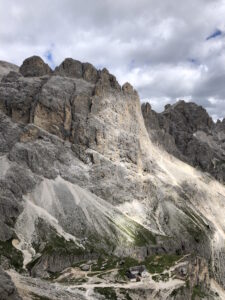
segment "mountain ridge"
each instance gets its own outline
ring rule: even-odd
[[[225,146],[224,142],[225,134],[225,117],[222,121],[218,120],[215,124],[204,108],[192,102],[185,102],[181,100],[173,105],[166,105],[165,110],[161,113],[157,113],[153,110],[151,108],[150,104],[142,104],[142,111],[147,129],[152,139],[173,155],[195,167],[199,168],[203,171],[209,173],[219,181],[224,183],[225,169]]]
[[[48,278],[78,263],[98,258],[99,251],[123,258],[132,257],[142,261],[153,255],[185,255],[190,254],[201,257],[197,262],[200,270],[207,270],[211,277],[224,286],[223,253],[224,229],[225,224],[221,215],[225,193],[224,186],[205,173],[195,169],[170,154],[162,147],[158,147],[159,141],[153,139],[153,129],[147,126],[146,122],[150,122],[147,105],[141,106],[137,92],[127,83],[121,87],[114,76],[105,69],[98,71],[92,66],[67,58],[53,73],[38,57],[26,60],[20,68],[23,74],[13,71],[3,77],[0,84],[1,156],[0,164],[4,170],[1,177],[1,198],[0,209],[2,220],[1,240],[6,242],[13,238],[13,243],[26,261],[25,268],[33,277]],[[183,288],[184,297],[179,290],[175,299],[190,299],[198,282],[206,293],[211,293],[209,279],[205,282],[194,267],[190,258],[188,278],[196,277],[190,283],[190,287]],[[173,299],[170,295],[178,286],[171,286],[166,298],[162,288],[157,299]],[[2,253],[5,269],[12,264],[12,259]],[[19,280],[14,273],[10,272],[20,289]],[[152,292],[147,290],[146,295],[151,298]],[[204,266],[210,261],[210,268]],[[98,299],[95,292],[92,297]],[[28,292],[30,288],[27,282]]]

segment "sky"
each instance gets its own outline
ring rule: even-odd
[[[180,99],[194,102],[205,107],[214,120],[225,117],[225,0],[190,0],[186,1],[174,0],[71,0],[0,0],[0,60],[5,60],[21,66],[24,59],[33,55],[39,55],[53,68],[61,63],[67,56],[85,62],[90,62],[98,68],[106,67],[111,73],[115,75],[121,84],[128,81],[136,88],[142,101],[149,101],[155,111],[162,111],[166,103],[174,103]]]

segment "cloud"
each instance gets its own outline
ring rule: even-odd
[[[223,34],[225,27],[225,4],[223,0],[190,0],[185,2],[177,0],[158,1],[152,0],[94,0],[63,0],[38,0],[34,1],[26,0],[0,0],[0,59],[9,61],[20,65],[25,58],[35,54],[43,57],[53,68],[60,63],[66,57],[72,57],[79,60],[91,62],[98,68],[106,67],[115,74],[120,82],[130,81],[139,92],[141,99],[149,99],[154,109],[160,111],[167,102],[173,103],[180,98],[190,99],[204,106],[215,117],[224,117],[225,90],[224,85],[225,63],[225,42]],[[218,99],[213,103],[208,99]]]

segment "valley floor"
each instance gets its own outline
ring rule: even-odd
[[[23,300],[47,300],[72,299],[83,300],[106,299],[119,300],[157,299],[161,300],[172,299],[183,299],[175,296],[180,292],[187,287],[187,280],[178,276],[177,270],[186,267],[188,262],[185,256],[176,261],[174,265],[160,273],[156,273],[152,274],[148,272],[138,281],[133,282],[124,277],[119,276],[120,266],[109,269],[98,271],[92,270],[95,265],[92,265],[89,271],[82,271],[82,268],[76,267],[67,269],[53,278],[45,280],[38,278],[33,278],[25,274],[20,274],[13,270],[9,270],[8,272],[16,286]],[[225,299],[225,293],[215,281],[211,281],[211,285],[212,295],[207,295],[196,289],[191,298],[184,292],[184,299],[195,299],[195,295],[205,299]]]

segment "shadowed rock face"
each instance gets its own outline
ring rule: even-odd
[[[71,58],[66,58],[59,67],[56,67],[56,69],[54,73],[58,75],[65,76],[69,77],[82,78],[83,72],[82,63],[79,61],[75,60]]]
[[[38,77],[51,74],[52,72],[51,68],[39,57],[37,56],[33,56],[31,57],[26,59],[23,63],[19,70],[21,74],[25,77]]]
[[[7,273],[3,271],[3,270],[0,265],[0,299],[3,300],[21,300],[23,299],[19,296],[15,286],[10,277]]]
[[[75,60],[71,58],[67,58],[55,69],[54,74],[57,75],[69,77],[74,78],[82,78],[87,81],[89,82],[96,83],[96,82],[98,78],[98,72],[96,68],[92,65],[89,63],[82,63],[79,61]]]
[[[225,121],[218,121],[215,125],[204,108],[193,103],[187,103],[181,100],[179,102],[173,105],[167,105],[162,113],[157,113],[151,109],[150,103],[142,104],[142,112],[148,132],[152,139],[161,145],[165,150],[186,162],[209,173],[222,182],[225,182],[225,145],[224,141],[225,135]]]

